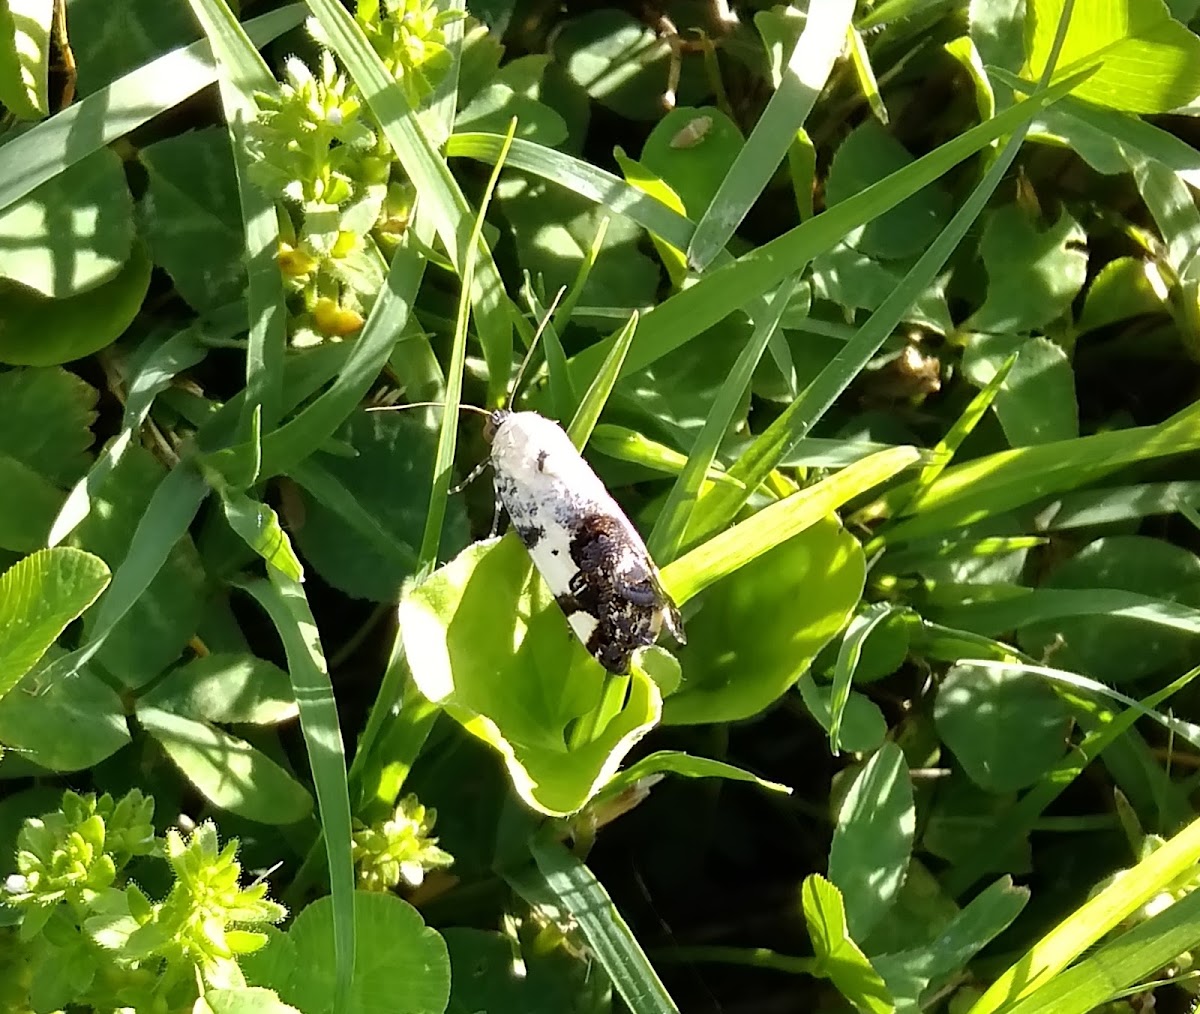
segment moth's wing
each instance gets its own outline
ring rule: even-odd
[[[680,645],[687,644],[680,611],[669,594],[663,586],[656,565],[646,556],[638,570],[636,583],[628,582],[623,585],[621,592],[626,599],[638,605],[659,607],[663,621],[671,634]]]

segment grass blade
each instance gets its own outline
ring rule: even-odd
[[[471,313],[471,294],[481,243],[483,222],[502,167],[507,148],[503,150],[493,169],[464,250],[460,291],[451,356],[446,379],[445,407],[442,417],[425,528],[418,556],[418,564],[422,574],[428,573],[437,562],[454,460],[465,363],[468,325]],[[517,125],[515,118],[511,123],[508,137],[510,141]]]
[[[446,164],[435,149],[403,93],[348,12],[337,0],[306,0],[338,56],[358,86],[421,199],[422,212],[430,215],[436,232],[460,275],[464,272],[464,252],[460,246],[470,232],[471,209]],[[470,288],[476,327],[489,370],[489,399],[498,404],[502,400],[511,365],[513,341],[508,299],[490,250],[480,237],[476,239],[477,271]]]
[[[673,486],[647,543],[653,558],[665,564],[677,556],[702,482],[711,470],[717,452],[762,355],[777,328],[799,279],[794,276],[779,286],[772,298],[768,314],[759,318],[750,339],[741,351],[729,375],[723,383],[693,446],[686,465]]]
[[[664,567],[662,573],[663,582],[677,603],[682,604],[709,585],[749,562],[828,515],[844,503],[920,460],[920,453],[913,447],[901,446],[880,453],[848,467],[825,480],[770,505],[739,524],[723,532]]]
[[[245,581],[238,585],[254,597],[268,614],[283,643],[311,768],[328,861],[332,900],[337,999],[334,1009],[347,1009],[355,961],[354,902],[354,876],[351,849],[351,818],[344,749],[336,705],[317,628],[301,584],[274,567],[268,567],[269,579]]]
[[[687,249],[687,260],[692,270],[703,271],[724,248],[777,169],[824,87],[833,65],[842,51],[855,6],[851,0],[810,5],[807,21],[776,90],[698,224]]]
[[[603,887],[584,863],[556,841],[535,839],[529,843],[539,876],[530,875],[519,880],[510,877],[510,881],[531,904],[551,903],[564,908],[574,919],[632,1014],[678,1014],[678,1010],[640,946]]]
[[[632,343],[640,315],[635,311],[618,335],[616,341],[583,397],[567,430],[568,435],[577,449],[581,451],[586,445],[620,373],[621,367]]]
[[[209,44],[203,41],[170,51],[64,109],[0,148],[0,211],[4,210],[41,184],[93,152],[133,130],[216,81],[218,73]],[[246,22],[245,29],[254,44],[262,46],[303,21],[304,7],[295,3]]]
[[[273,200],[250,177],[251,156],[246,138],[247,127],[259,114],[254,92],[274,94],[279,88],[269,68],[224,0],[188,0],[210,43],[219,68],[218,86],[231,143],[246,243],[247,299],[250,326],[246,362],[246,400],[243,406],[242,429],[247,432],[252,414],[261,409],[260,425],[269,431],[277,426],[281,413],[282,364],[287,343],[282,276],[275,258],[279,247],[278,221]]]

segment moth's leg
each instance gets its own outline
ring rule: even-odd
[[[488,538],[494,538],[499,532],[501,518],[504,510],[502,501],[497,493],[494,500],[494,511],[493,518]]]
[[[479,464],[475,466],[463,481],[449,489],[449,494],[453,495],[460,492],[483,473],[490,463],[489,459],[485,458]]]

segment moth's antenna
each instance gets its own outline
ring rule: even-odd
[[[399,405],[375,406],[368,407],[366,411],[371,412],[394,411],[402,411],[424,407],[435,407],[446,408],[445,402],[426,401]],[[459,409],[490,417],[491,412],[473,405],[465,404],[460,404]]]
[[[557,292],[549,307],[545,312],[537,327],[528,349],[520,364],[515,378],[507,407],[511,409],[516,397],[526,369],[545,329],[548,325],[556,309],[566,292],[566,286],[562,286]]]

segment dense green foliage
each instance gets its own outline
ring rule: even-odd
[[[517,1013],[826,1010],[1079,1013],[1191,1002],[1200,929],[1200,826],[1194,811],[1200,628],[1200,152],[1193,145],[1200,86],[1200,0],[831,0],[559,5],[533,0],[243,0],[0,0],[0,1011]],[[689,634],[636,652],[628,675],[610,675],[580,646],[516,536],[488,537],[494,508],[486,480],[452,489],[488,452],[475,414],[515,400],[561,423],[642,531]]]

